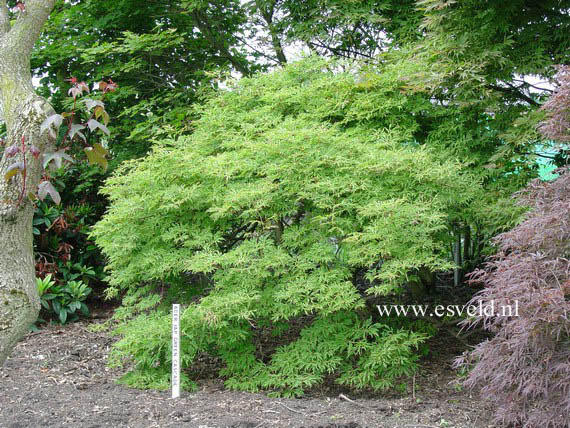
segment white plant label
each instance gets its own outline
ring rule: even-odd
[[[175,399],[180,397],[180,304],[173,304],[172,309],[172,373],[171,377],[172,381],[172,398]]]

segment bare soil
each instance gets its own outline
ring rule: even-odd
[[[90,332],[88,322],[80,322],[66,326],[47,326],[39,332],[29,334],[17,347],[0,372],[0,428],[67,427],[119,427],[268,428],[294,427],[319,428],[490,428],[490,407],[476,395],[454,387],[453,382],[457,375],[450,367],[455,350],[452,346],[434,344],[435,352],[423,362],[421,372],[408,384],[408,391],[403,394],[394,393],[358,395],[326,386],[303,399],[275,399],[262,395],[223,390],[223,382],[215,379],[203,380],[198,392],[186,393],[178,400],[171,400],[168,391],[143,391],[131,389],[114,383],[122,372],[106,367],[106,357],[114,339],[103,333]]]

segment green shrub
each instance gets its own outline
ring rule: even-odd
[[[97,190],[102,181],[102,173],[86,164],[77,163],[51,172],[51,179],[56,187],[62,191],[62,204],[56,205],[51,201],[36,201],[36,207],[33,221],[34,249],[36,264],[36,277],[44,278],[48,275],[59,284],[64,284],[70,281],[80,280],[98,293],[102,289],[104,276],[102,263],[103,259],[99,250],[88,238],[89,229],[104,212],[104,199],[97,196]]]
[[[395,66],[381,71],[339,72],[342,65],[311,58],[274,73],[243,81],[204,104],[192,136],[161,142],[146,159],[125,163],[103,189],[112,207],[94,229],[95,238],[107,256],[111,272],[109,296],[125,293],[124,304],[117,316],[126,320],[118,331],[123,337],[113,350],[116,364],[133,357],[136,370],[124,380],[135,386],[168,386],[170,357],[168,304],[173,301],[188,304],[182,316],[183,367],[189,367],[201,352],[220,357],[225,366],[221,372],[228,387],[247,390],[269,389],[294,396],[332,376],[340,383],[356,388],[384,389],[415,370],[415,350],[428,335],[406,329],[395,329],[376,321],[364,298],[399,293],[407,282],[416,280],[419,271],[449,270],[450,223],[457,220],[476,198],[484,199],[480,180],[451,155],[428,148],[424,118],[438,108],[426,95],[407,93],[400,77],[407,72]],[[279,345],[273,348],[261,339],[270,331]],[[300,330],[293,328],[303,320]]]
[[[66,282],[62,285],[57,285],[49,273],[45,278],[36,278],[38,292],[43,310],[51,317],[55,317],[60,323],[64,324],[67,322],[78,320],[80,314],[85,316],[89,315],[89,311],[84,302],[92,290],[81,281],[70,281]]]

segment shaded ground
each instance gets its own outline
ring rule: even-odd
[[[205,381],[196,393],[185,393],[180,400],[170,400],[168,392],[133,390],[113,383],[121,373],[105,366],[107,352],[113,340],[104,333],[89,332],[87,323],[78,323],[63,327],[53,326],[29,335],[20,344],[0,372],[0,427],[10,428],[57,427],[122,427],[259,428],[303,427],[310,428],[479,428],[490,427],[489,410],[476,396],[472,397],[467,391],[458,391],[450,383],[456,375],[450,368],[450,349],[443,349],[425,362],[422,372],[415,380],[415,400],[412,395],[412,381],[405,396],[379,394],[365,398],[325,388],[311,397],[302,399],[272,399],[262,395],[221,390],[221,383],[217,381]]]

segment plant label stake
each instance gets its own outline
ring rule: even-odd
[[[171,377],[172,381],[172,398],[175,399],[180,397],[180,304],[173,304],[172,309],[172,373]]]

